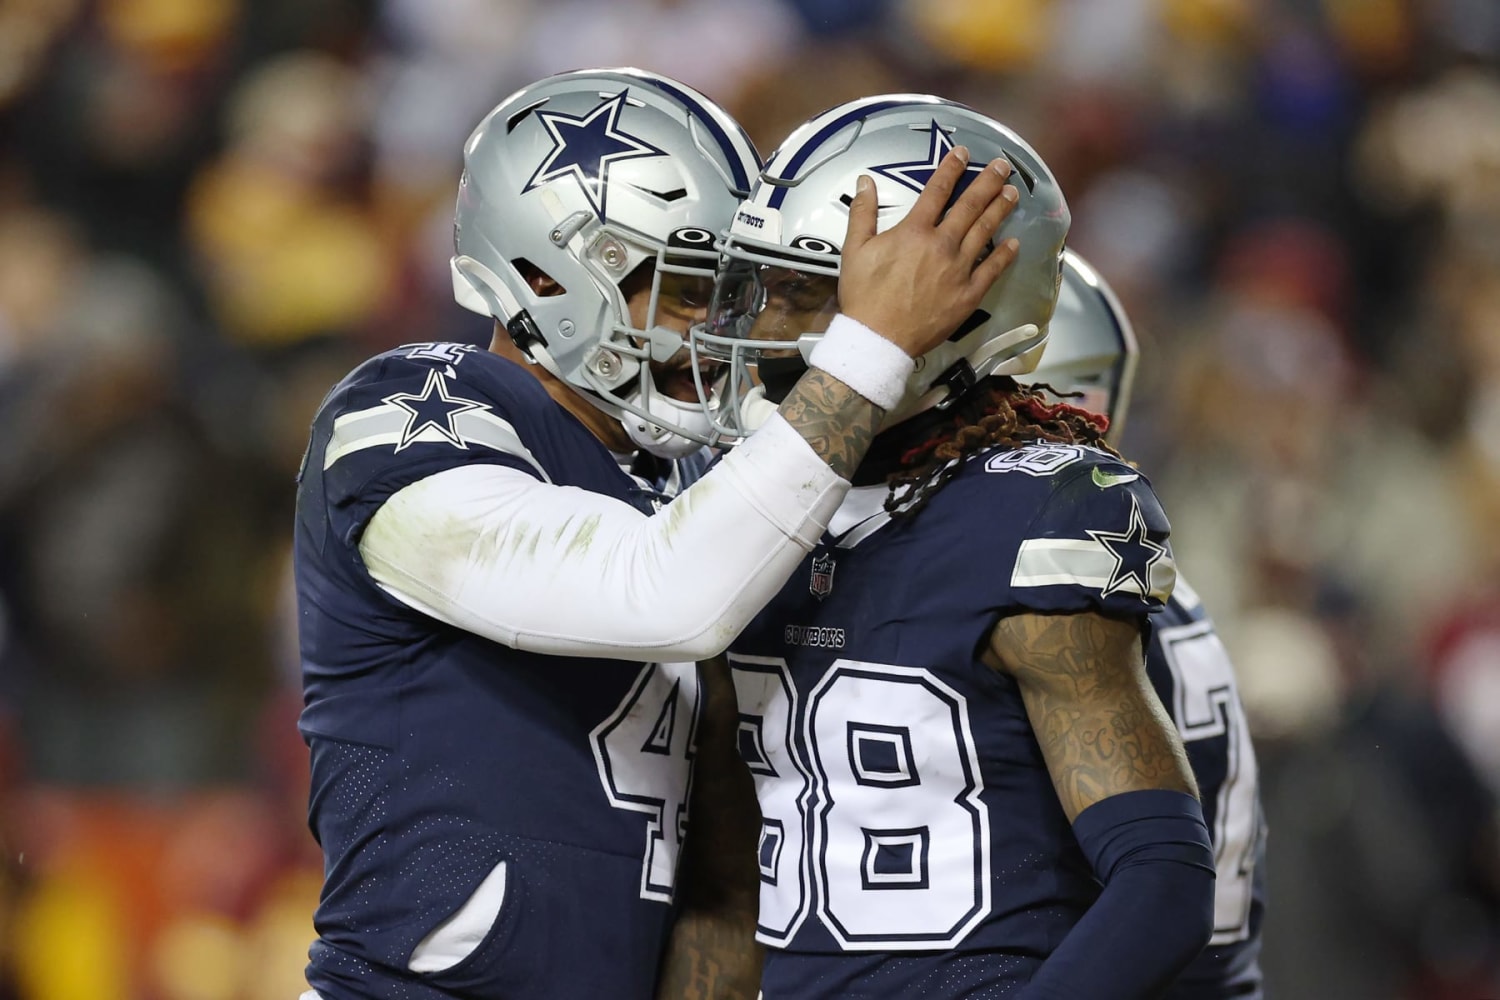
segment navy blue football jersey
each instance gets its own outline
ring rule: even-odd
[[[503,465],[550,482],[619,498],[649,512],[659,503],[654,474],[636,478],[522,368],[487,351],[452,343],[401,347],[364,363],[332,390],[316,416],[298,492],[295,557],[305,701],[300,727],[313,757],[309,821],[327,862],[307,980],[327,1000],[370,998],[651,996],[671,912],[677,853],[684,829],[699,696],[696,667],[540,655],[512,650],[414,611],[372,582],[357,549],[362,532],[385,499],[408,484],[467,462]],[[504,899],[465,959],[436,971],[412,971],[412,952],[497,872],[503,880]]]
[[[1178,727],[1198,783],[1203,811],[1214,845],[1217,871],[1214,932],[1209,945],[1179,978],[1164,1000],[1259,1000],[1262,982],[1259,958],[1265,899],[1265,828],[1259,798],[1256,760],[1230,659],[1196,593],[1180,578],[1167,607],[1155,620],[1154,636],[1146,651],[1149,678]]]
[[[854,490],[829,535],[731,649],[740,714],[739,749],[755,777],[763,815],[759,856],[762,885],[758,938],[771,947],[763,979],[765,998],[1002,996],[1028,980],[1097,896],[1100,888],[1061,808],[1015,681],[980,661],[991,631],[1000,617],[1027,612],[1097,612],[1148,623],[1170,593],[1175,575],[1165,515],[1143,475],[1104,452],[1081,446],[1040,444],[975,456],[913,517],[893,520],[880,510],[885,486]]]

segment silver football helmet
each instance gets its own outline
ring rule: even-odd
[[[717,259],[715,236],[725,228],[761,166],[754,147],[739,125],[717,105],[681,83],[636,69],[581,70],[550,77],[513,94],[490,112],[466,141],[455,219],[455,254],[450,262],[456,301],[465,307],[501,321],[525,354],[619,420],[636,444],[663,457],[679,457],[714,439],[709,399],[681,402],[658,391],[649,371],[650,361],[665,362],[684,346],[685,336],[659,324],[663,274],[712,277]],[[645,328],[632,326],[621,282],[645,261],[654,268]],[[538,270],[561,286],[558,294],[538,296],[526,277]]]
[[[921,357],[901,403],[886,416],[886,427],[933,406],[946,407],[984,376],[1030,372],[1042,354],[1061,278],[1063,244],[1070,225],[1070,212],[1055,178],[1037,153],[1011,129],[962,105],[924,95],[888,95],[852,101],[823,113],[795,130],[773,155],[719,245],[725,256],[707,323],[690,334],[696,354],[730,363],[721,406],[712,414],[724,436],[739,437],[753,429],[790,384],[836,312],[840,251],[858,176],[872,175],[878,198],[877,228],[884,231],[903,219],[944,156],[956,144],[970,148],[969,181],[997,156],[1011,162],[1020,200],[995,237],[998,241],[1014,235],[1020,242],[1019,255],[983,299],[978,310],[943,344]]]
[[[1137,341],[1130,320],[1107,282],[1081,257],[1070,250],[1064,253],[1063,283],[1051,322],[1047,348],[1041,362],[1032,372],[1017,379],[1029,383],[1045,383],[1061,393],[1070,393],[1069,403],[1109,418],[1108,440],[1117,442],[1125,421],[1139,353]]]

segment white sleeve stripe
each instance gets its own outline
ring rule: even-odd
[[[1021,545],[1012,574],[1011,586],[1017,588],[1075,585],[1108,592],[1121,591],[1143,595],[1142,588],[1134,577],[1117,578],[1118,561],[1101,542],[1081,539],[1026,539]],[[1151,564],[1149,571],[1149,596],[1165,602],[1171,593],[1176,574],[1174,561],[1164,556]]]
[[[1173,589],[1173,595],[1184,609],[1191,611],[1197,609],[1202,606],[1202,600],[1195,590],[1183,579],[1179,576]]]
[[[1163,603],[1167,602],[1174,591],[1178,575],[1174,559],[1166,557],[1153,564],[1149,571],[1151,595]]]
[[[343,415],[336,419],[325,453],[323,467],[325,471],[346,455],[368,448],[397,445],[402,441],[411,412],[391,404],[382,404],[376,407]],[[539,462],[523,443],[511,423],[485,410],[470,410],[453,415],[453,427],[461,443],[456,447],[467,447],[468,443],[479,444],[523,460],[546,482],[552,482]],[[427,427],[411,439],[412,443],[445,442],[452,446],[455,442],[433,427]]]
[[[1093,540],[1053,539],[1028,539],[1022,542],[1013,571],[1011,585],[1019,587],[1078,584],[1102,589],[1109,579],[1115,562],[1103,545]]]

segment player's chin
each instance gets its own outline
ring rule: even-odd
[[[681,368],[656,373],[654,380],[659,392],[678,401],[691,402],[697,401],[699,397],[692,368]]]

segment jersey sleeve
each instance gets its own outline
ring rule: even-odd
[[[542,653],[633,660],[679,661],[718,655],[781,586],[822,534],[847,487],[790,425],[776,416],[657,516],[648,516],[620,499],[489,468],[453,468],[401,490],[374,516],[359,548],[374,581],[403,603],[435,618],[513,648]]]
[[[1009,573],[1009,593],[1013,607],[1041,612],[1097,612],[1115,617],[1136,617],[1160,610],[1171,595],[1177,572],[1167,537],[1171,527],[1149,483],[1133,468],[1115,460],[1074,469],[1058,480],[1019,541]]]
[[[501,465],[548,482],[550,477],[524,438],[539,402],[540,387],[506,376],[503,370],[455,344],[412,345],[379,357],[356,372],[326,400],[306,471],[320,477],[332,529],[346,545],[355,545],[369,520],[391,496],[410,485],[444,471],[470,465]]]

